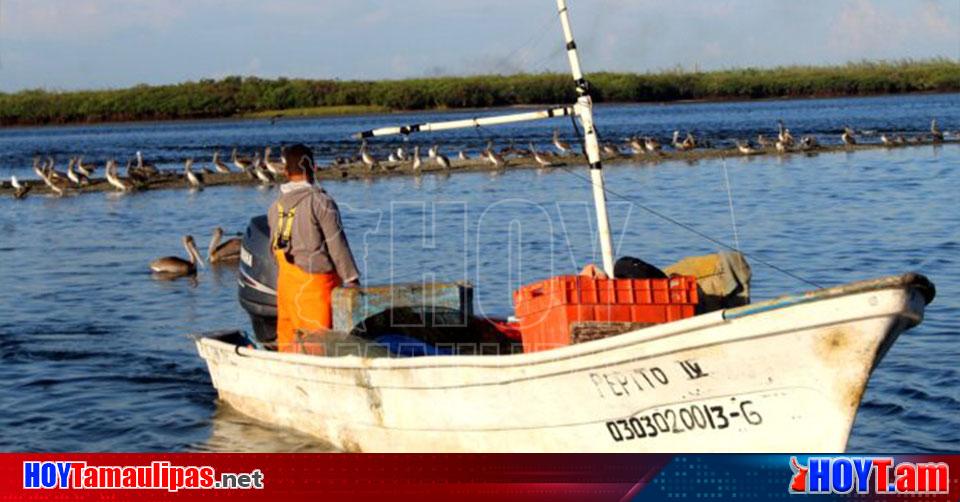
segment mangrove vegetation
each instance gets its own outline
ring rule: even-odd
[[[354,81],[243,77],[236,76],[170,85],[140,85],[125,89],[58,92],[47,90],[29,90],[13,93],[0,93],[0,125],[32,125],[121,121],[317,115],[402,110],[447,109],[568,103],[577,97],[567,74],[546,74],[494,75],[374,81]],[[673,101],[850,96],[928,92],[960,92],[960,61],[943,58],[923,61],[863,62],[830,67],[798,66],[763,69],[739,69],[704,72],[668,71],[653,73],[594,73],[590,75],[596,102],[666,102]]]

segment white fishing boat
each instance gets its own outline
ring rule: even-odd
[[[931,282],[919,274],[906,274],[819,290],[633,329],[618,335],[542,351],[499,355],[443,355],[399,358],[365,355],[321,356],[270,351],[240,330],[196,335],[196,345],[207,366],[221,402],[263,422],[307,432],[344,451],[461,452],[843,452],[870,374],[899,335],[922,322],[925,307],[936,294]],[[571,65],[580,97],[574,106],[498,117],[380,129],[361,133],[363,137],[443,130],[571,115],[581,121],[596,205],[604,270],[612,277],[613,259],[599,151],[588,86],[582,75],[564,0],[557,0]],[[247,272],[255,260],[245,248],[240,285],[265,299],[274,291]],[[244,305],[251,314],[268,307]]]

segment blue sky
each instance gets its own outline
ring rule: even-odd
[[[352,79],[566,70],[553,0],[224,0],[0,0],[0,91],[30,88],[64,89],[122,87],[142,83],[170,83],[231,74]],[[853,60],[946,57],[960,60],[960,0],[569,0],[575,29],[587,70],[647,71],[677,67],[710,69],[731,67],[839,63]]]

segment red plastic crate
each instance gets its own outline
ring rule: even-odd
[[[664,323],[693,316],[698,299],[696,278],[691,276],[675,276],[668,279],[596,279],[583,276],[558,276],[521,288],[514,293],[515,312],[519,320],[524,352],[533,352],[571,345],[571,323],[585,321],[648,323]]]

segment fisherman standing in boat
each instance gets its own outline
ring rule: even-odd
[[[283,156],[289,181],[280,187],[280,195],[269,210],[268,217],[273,252],[278,264],[277,299],[277,350],[283,352],[296,352],[297,332],[312,333],[332,328],[332,290],[342,284],[348,287],[359,286],[359,274],[345,234],[337,204],[324,190],[313,183],[315,166],[312,150],[299,143],[286,149]]]

